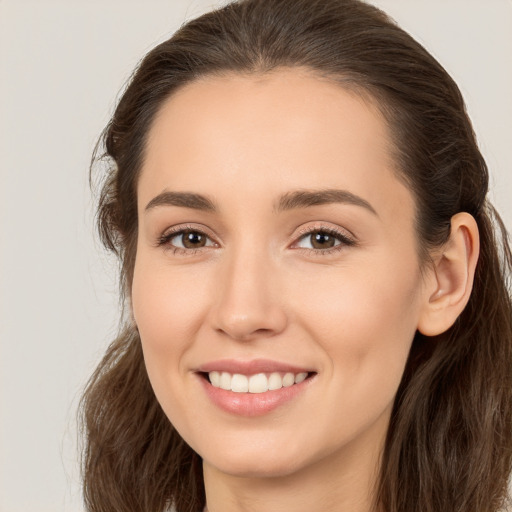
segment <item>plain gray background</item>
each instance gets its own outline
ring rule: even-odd
[[[174,31],[184,20],[198,15],[219,2],[196,0],[68,0],[54,1],[0,0],[0,459],[0,512],[82,512],[78,475],[75,412],[80,391],[117,329],[118,314],[116,265],[96,242],[93,225],[93,205],[88,186],[88,165],[93,146],[114,107],[118,92],[143,54]],[[460,85],[492,175],[492,195],[510,230],[512,226],[512,94],[512,0],[373,0],[425,45],[444,65]]]

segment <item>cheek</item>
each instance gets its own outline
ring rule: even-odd
[[[141,251],[137,257],[132,287],[132,303],[133,313],[140,335],[146,368],[151,383],[158,400],[166,411],[179,410],[180,394],[169,393],[169,389],[175,389],[183,379],[189,378],[185,362],[201,323],[203,307],[201,303],[207,294],[197,284],[197,279],[188,272],[172,269],[167,264],[159,265]]]
[[[349,340],[353,340],[352,347],[378,344],[379,340],[364,333],[379,332],[382,343],[390,335],[396,334],[404,330],[414,332],[417,321],[418,300],[421,283],[419,270],[409,263],[388,261],[381,259],[378,265],[359,261],[357,265],[350,265],[331,269],[327,272],[322,269],[316,272],[302,273],[300,279],[291,279],[291,284],[297,283],[288,295],[301,299],[296,304],[296,309],[301,309],[297,321],[302,317],[323,338],[327,339],[331,337]]]
[[[132,303],[133,313],[140,335],[146,369],[157,400],[177,430],[185,432],[193,429],[195,411],[191,411],[187,404],[191,397],[182,393],[183,385],[191,377],[185,363],[200,324],[202,307],[201,302],[206,295],[190,272],[172,271],[167,264],[158,265],[142,251],[137,255],[132,286]]]
[[[414,264],[415,258],[410,262],[381,257],[378,265],[370,263],[344,267],[311,275],[307,281],[302,280],[302,290],[309,290],[300,296],[298,288],[289,294],[301,297],[301,302],[297,304],[297,320],[309,334],[323,349],[329,360],[328,371],[336,382],[335,390],[341,402],[354,405],[351,409],[362,415],[371,413],[387,405],[393,399],[401,379],[418,320],[421,277]]]
[[[202,309],[201,302],[205,296],[204,289],[197,285],[197,278],[189,272],[173,272],[165,265],[156,265],[143,255],[136,260],[132,289],[132,305],[134,317],[140,332],[143,343],[153,350],[163,353],[180,351],[181,345],[181,340],[191,339],[192,335],[199,326],[198,321]]]

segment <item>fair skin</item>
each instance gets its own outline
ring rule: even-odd
[[[468,301],[478,252],[478,232],[473,219],[465,213],[452,218],[452,236],[444,248],[433,254],[434,266],[421,271],[414,225],[415,205],[411,193],[394,174],[387,126],[375,107],[355,94],[303,70],[279,70],[267,75],[209,77],[183,87],[164,104],[150,131],[145,159],[138,184],[139,235],[132,291],[133,316],[140,333],[148,375],[162,408],[185,441],[202,457],[209,512],[304,512],[313,510],[363,512],[372,511],[372,494],[393,402],[416,329],[430,335],[447,330]],[[234,374],[306,373],[307,379],[285,388],[258,393],[225,391],[210,384],[209,370]],[[331,194],[289,197],[299,191],[319,192],[328,190],[345,191]],[[175,193],[196,194],[208,199],[179,195]]]

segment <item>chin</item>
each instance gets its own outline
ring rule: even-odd
[[[298,471],[308,463],[306,454],[304,452],[304,446],[296,446],[281,442],[279,447],[271,444],[262,447],[260,443],[251,444],[228,443],[228,446],[222,446],[218,443],[216,450],[211,450],[211,445],[205,452],[204,461],[223,473],[242,478],[260,478],[285,477]]]
[[[289,476],[299,470],[302,465],[296,460],[277,459],[274,457],[266,457],[261,455],[250,460],[243,458],[216,460],[208,463],[216,468],[224,474],[228,474],[234,477],[247,478],[276,478]]]

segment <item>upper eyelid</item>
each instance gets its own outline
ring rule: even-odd
[[[297,234],[295,238],[299,238],[317,231],[324,231],[342,236],[343,236],[352,240],[355,242],[357,238],[351,231],[345,228],[338,226],[334,226],[324,222],[317,222],[313,226],[309,226],[301,228]]]
[[[213,239],[217,238],[210,229],[204,226],[193,225],[191,224],[186,224],[182,225],[172,226],[164,230],[160,236],[161,237],[165,237],[171,235],[176,235],[185,231],[193,231],[201,233]]]
[[[358,245],[358,241],[354,237],[339,229],[323,227],[324,228],[318,228],[307,230],[301,235],[295,238],[291,245],[292,250],[309,252],[320,255],[326,255],[334,253],[348,247],[354,247]],[[300,247],[292,247],[298,244],[301,240],[316,232],[322,232],[322,231],[336,238],[340,241],[340,244],[329,248],[321,249],[316,249]]]

